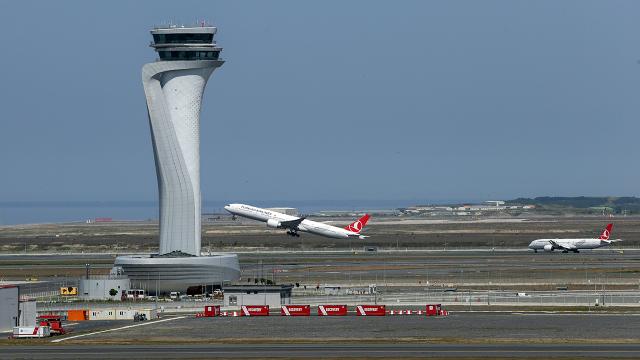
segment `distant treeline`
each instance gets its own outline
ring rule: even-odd
[[[602,209],[606,208],[615,213],[621,213],[625,211],[628,213],[633,213],[640,212],[640,198],[634,197],[589,197],[582,196],[578,197],[547,197],[525,198],[520,198],[506,201],[506,205],[533,205],[544,208],[556,208],[560,207],[590,210]]]

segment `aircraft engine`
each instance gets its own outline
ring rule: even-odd
[[[279,228],[281,227],[281,223],[278,221],[274,219],[268,219],[267,222],[267,226],[271,228]]]
[[[544,251],[550,252],[548,251],[553,251],[553,246],[550,244],[548,244],[544,246]]]

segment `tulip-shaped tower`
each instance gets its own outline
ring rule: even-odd
[[[224,63],[218,58],[221,51],[213,39],[216,32],[216,27],[184,27],[170,26],[152,29],[153,41],[151,45],[159,55],[159,60],[144,65],[142,71],[142,81],[146,98],[156,169],[159,197],[159,219],[160,235],[159,254],[150,256],[123,256],[116,259],[115,265],[120,266],[132,281],[144,284],[151,293],[154,285],[160,283],[160,292],[185,290],[188,286],[207,284],[218,284],[239,279],[239,264],[236,254],[218,254],[214,256],[201,256],[201,201],[200,178],[200,111],[205,86],[213,71]]]

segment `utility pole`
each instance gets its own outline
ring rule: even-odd
[[[156,318],[158,315],[158,299],[159,295],[158,291],[159,279],[160,276],[158,271],[157,273],[156,285],[155,298],[155,304]]]
[[[602,302],[602,306],[605,306],[606,294],[606,284],[607,280],[606,277],[606,273],[605,276],[605,280],[603,284],[602,283],[603,295]]]

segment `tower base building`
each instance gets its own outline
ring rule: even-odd
[[[225,62],[218,57],[222,50],[213,39],[217,28],[208,26],[194,27],[169,26],[150,30],[154,40],[151,45],[159,54],[159,60],[143,65],[142,79],[147,105],[156,169],[160,207],[159,216],[160,237],[159,254],[150,256],[123,256],[116,259],[115,266],[120,266],[133,283],[142,283],[149,292],[161,284],[159,292],[182,291],[191,286],[224,284],[240,278],[239,262],[236,254],[220,254],[201,257],[201,202],[200,179],[200,112],[204,89],[211,74]]]
[[[166,295],[174,291],[185,293],[189,287],[198,286],[220,288],[239,279],[240,273],[238,258],[236,254],[213,254],[209,256],[187,257],[172,257],[140,255],[118,256],[114,265],[122,268],[129,278],[132,287],[143,289],[151,295],[160,294]]]

